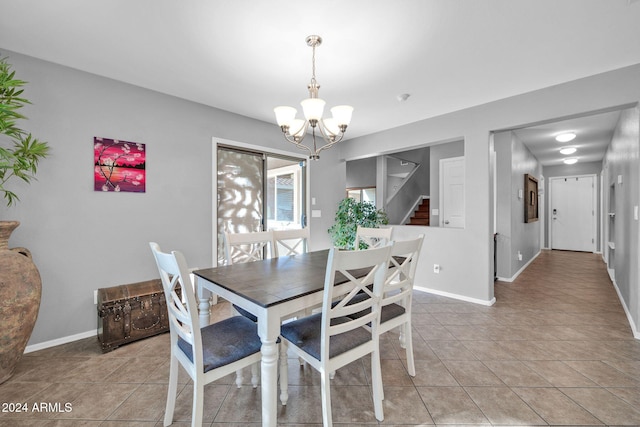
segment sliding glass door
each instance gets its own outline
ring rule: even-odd
[[[217,150],[217,241],[218,265],[224,265],[223,232],[228,231],[233,233],[280,229],[301,228],[306,225],[305,189],[306,185],[306,161],[299,159],[270,153],[218,145]]]

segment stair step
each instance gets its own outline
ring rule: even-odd
[[[417,225],[428,226],[429,224],[429,219],[413,218],[411,218],[409,224],[407,225]]]
[[[430,216],[428,211],[416,211],[413,217],[418,218],[427,218],[428,220],[429,216]]]

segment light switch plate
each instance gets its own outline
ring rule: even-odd
[[[438,216],[439,214],[439,209],[434,208],[433,210],[432,208],[432,215],[434,216]]]
[[[311,211],[312,217],[317,218],[321,217],[321,210],[313,210]]]

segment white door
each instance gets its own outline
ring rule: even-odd
[[[465,190],[464,186],[465,176],[465,168],[464,157],[458,157],[454,158],[440,159],[440,209],[441,227],[458,228],[464,228],[465,224],[465,213],[464,198]]]
[[[595,252],[595,198],[594,194],[595,186],[594,176],[581,176],[579,177],[555,178],[550,179],[551,189],[551,204],[550,208],[551,218],[551,249]]]

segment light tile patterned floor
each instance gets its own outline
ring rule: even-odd
[[[414,299],[414,334],[417,377],[408,377],[404,367],[404,351],[398,346],[397,335],[388,334],[382,344],[385,422],[377,423],[373,415],[368,358],[338,371],[332,385],[334,423],[341,426],[472,425],[529,426],[538,425],[640,425],[640,341],[634,339],[626,317],[599,255],[545,250],[514,283],[495,283],[496,305],[487,307],[417,292]],[[0,426],[162,426],[168,372],[168,333],[122,347],[103,355],[95,338],[87,339],[28,354],[22,360],[13,379],[0,386],[0,403],[27,403],[29,413],[0,412]],[[206,388],[204,425],[223,426],[260,425],[260,392],[247,385],[237,390],[231,376]],[[287,407],[279,406],[279,424],[290,426],[322,425],[319,376],[312,369],[300,366],[294,358],[289,364],[290,396]],[[192,390],[185,375],[181,376],[175,426],[189,426]],[[33,412],[33,403],[55,404],[49,411]],[[231,314],[227,303],[216,308],[218,318]],[[64,403],[70,403],[70,411],[65,411]],[[51,412],[59,402],[60,410]]]

